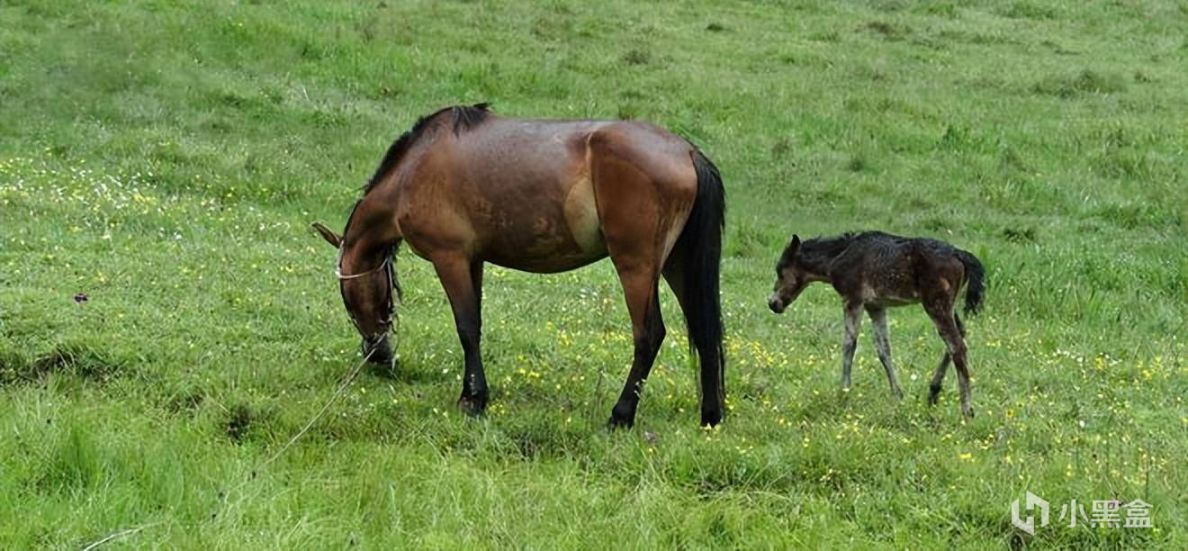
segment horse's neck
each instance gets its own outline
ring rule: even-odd
[[[392,219],[391,207],[383,206],[383,202],[375,200],[374,194],[369,194],[356,207],[343,237],[340,262],[340,268],[343,273],[356,273],[372,269],[381,264],[394,245],[399,241],[393,228],[387,227]]]

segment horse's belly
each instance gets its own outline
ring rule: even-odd
[[[540,256],[489,254],[482,255],[484,260],[503,267],[533,273],[553,273],[573,270],[590,264],[606,257],[605,250],[600,254],[594,254],[583,252],[563,252],[556,254]]]
[[[598,225],[574,227],[554,218],[538,218],[529,230],[519,232],[518,238],[507,235],[493,240],[480,252],[483,259],[501,266],[530,272],[545,273],[566,271],[581,267],[606,257],[607,253],[605,242]]]
[[[582,174],[564,191],[564,195],[551,201],[543,201],[533,210],[526,209],[518,212],[519,216],[499,216],[505,220],[511,218],[517,220],[495,232],[482,256],[490,262],[510,268],[539,273],[565,271],[584,266],[607,256],[606,242],[602,233],[591,182],[588,175]],[[546,197],[552,193],[540,193]]]

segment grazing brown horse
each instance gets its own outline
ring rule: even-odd
[[[464,354],[464,374],[459,408],[474,415],[484,411],[489,398],[480,352],[482,275],[484,262],[535,273],[565,272],[610,256],[623,286],[634,335],[634,358],[626,383],[609,419],[611,427],[633,425],[639,397],[665,335],[658,299],[658,280],[662,274],[677,297],[686,319],[691,345],[700,358],[701,423],[714,426],[722,419],[724,403],[722,329],[719,293],[720,250],[724,219],[724,191],[717,169],[695,146],[663,129],[642,122],[527,120],[499,117],[481,105],[448,107],[421,119],[389,149],[348,220],[341,237],[318,223],[314,227],[337,249],[340,290],[348,313],[363,338],[363,349],[376,362],[391,363],[392,354],[387,339],[394,309],[395,272],[392,259],[397,247],[405,241],[416,255],[432,263],[450,302]]]
[[[794,301],[808,284],[819,281],[828,281],[844,299],[845,335],[843,343],[843,388],[849,388],[851,368],[862,310],[866,310],[874,324],[876,348],[894,394],[902,399],[902,393],[891,362],[889,338],[885,310],[889,307],[920,303],[931,318],[946,346],[946,351],[935,373],[930,386],[929,403],[935,406],[950,359],[955,366],[959,384],[962,413],[973,418],[963,325],[954,308],[959,290],[968,283],[964,310],[971,315],[979,310],[984,292],[985,278],[983,266],[974,255],[937,240],[922,238],[906,238],[878,232],[865,232],[860,234],[848,233],[838,237],[812,239],[802,242],[795,234],[776,265],[776,285],[768,307],[780,314]]]

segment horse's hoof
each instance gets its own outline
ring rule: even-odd
[[[465,396],[458,399],[458,408],[462,413],[472,417],[477,417],[483,415],[486,409],[487,401],[485,397],[476,396],[472,397]]]
[[[620,429],[631,429],[633,426],[633,420],[629,419],[619,419],[613,416],[608,421],[607,426],[608,430],[613,431]]]
[[[617,403],[612,409],[611,416],[608,422],[608,429],[613,430],[620,428],[630,428],[634,425],[635,407],[628,403]]]
[[[975,416],[975,410],[971,407],[963,408],[963,414],[967,419],[972,420]]]

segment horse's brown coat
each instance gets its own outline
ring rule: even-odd
[[[664,333],[658,307],[657,281],[662,271],[680,296],[685,277],[683,266],[668,262],[699,197],[698,158],[711,171],[721,197],[716,169],[686,141],[658,127],[640,122],[529,120],[501,118],[478,106],[446,109],[422,120],[394,145],[348,223],[342,239],[340,270],[345,274],[363,273],[379,264],[386,253],[405,241],[417,256],[432,262],[451,303],[467,360],[461,404],[467,411],[482,411],[488,396],[479,353],[482,265],[488,262],[513,269],[541,273],[571,270],[610,256],[622,282],[636,342],[636,360],[611,420],[614,425],[631,425],[640,392]],[[367,344],[380,342],[387,329],[378,306],[388,300],[378,277],[343,280],[343,298]],[[715,295],[712,307],[718,325],[715,350],[705,343],[697,345],[703,366],[703,422],[714,425],[722,416],[720,316]],[[717,256],[720,250],[720,229],[707,244],[691,237],[681,256],[692,255],[698,247],[712,247],[713,293],[717,291]],[[687,318],[696,299],[679,296]],[[720,204],[714,224],[721,227]]]

